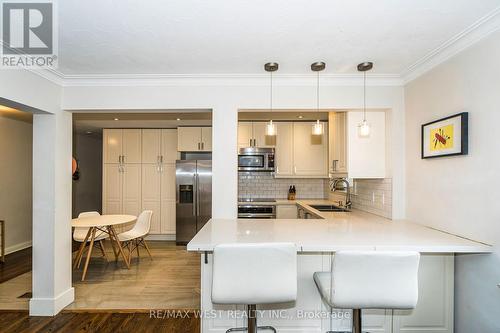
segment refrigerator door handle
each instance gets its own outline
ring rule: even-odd
[[[196,177],[196,201],[197,211],[197,215],[200,215],[200,197],[199,180],[199,175],[197,172]]]
[[[198,204],[197,192],[198,192],[196,180],[196,174],[194,174],[193,177],[193,212],[193,216],[196,216],[197,214],[197,204]]]

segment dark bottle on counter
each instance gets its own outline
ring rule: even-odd
[[[294,185],[290,185],[288,192],[288,200],[295,200],[296,194],[295,186]]]

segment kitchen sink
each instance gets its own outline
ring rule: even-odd
[[[311,205],[309,206],[321,212],[347,212],[348,210],[342,207],[337,206],[333,205]]]

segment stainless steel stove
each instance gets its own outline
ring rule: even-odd
[[[272,219],[276,218],[276,206],[275,204],[276,200],[271,198],[238,198],[238,218],[259,219]]]
[[[266,202],[275,203],[276,201],[275,199],[271,198],[240,198],[239,197],[238,202],[250,202],[248,203],[257,202]]]

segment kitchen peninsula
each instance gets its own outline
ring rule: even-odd
[[[322,301],[311,276],[316,271],[326,271],[330,269],[330,260],[334,252],[341,250],[386,250],[395,251],[412,250],[422,253],[419,274],[419,303],[413,311],[369,310],[363,312],[365,328],[372,332],[392,332],[401,332],[411,330],[411,332],[453,332],[454,257],[454,253],[487,253],[492,251],[490,246],[404,220],[391,220],[368,213],[356,210],[349,212],[320,212],[310,206],[316,204],[322,204],[328,202],[321,200],[299,200],[294,203],[300,208],[308,211],[318,219],[214,219],[208,222],[187,246],[188,251],[201,252],[201,310],[222,310],[217,318],[203,318],[202,323],[202,332],[223,332],[230,327],[244,326],[244,319],[232,317],[230,310],[243,309],[240,307],[215,305],[211,303],[211,283],[212,251],[217,244],[227,243],[278,242],[292,242],[296,244],[298,255],[298,297],[296,303],[286,309],[291,319],[268,317],[272,313],[266,311],[259,324],[275,326],[281,332],[326,332],[329,328],[329,321],[321,316],[297,318],[298,311],[311,311],[315,313],[326,313],[328,308]],[[350,318],[338,318],[334,320],[334,329],[348,331],[350,326]]]

